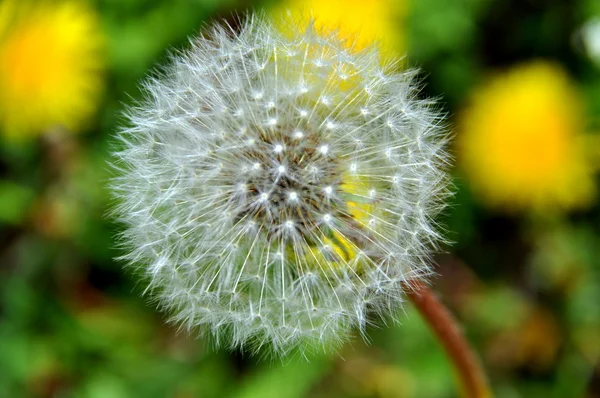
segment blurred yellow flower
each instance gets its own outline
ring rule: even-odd
[[[85,3],[74,0],[55,2],[44,1],[35,3],[22,0],[5,0],[0,5],[0,131],[7,137],[21,139],[43,133],[46,129],[56,126],[63,126],[73,131],[79,130],[96,109],[103,87],[102,72],[104,64],[101,52],[104,39],[100,31],[97,16]]]
[[[566,209],[585,206],[593,200],[595,193],[592,168],[586,156],[584,145],[582,106],[578,94],[565,71],[558,65],[543,61],[534,61],[514,68],[493,78],[485,85],[476,90],[470,104],[460,118],[457,142],[458,160],[472,188],[487,204],[510,211],[531,210]]]
[[[377,0],[284,0],[276,5],[271,12],[276,17],[287,14],[291,16],[293,21],[306,23],[310,18],[314,18],[316,27],[325,31],[337,30],[338,37],[349,40],[357,51],[376,43],[380,45],[381,52],[385,56],[393,56],[404,52],[404,21],[407,1]]]

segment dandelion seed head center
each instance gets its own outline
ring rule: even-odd
[[[331,155],[331,146],[321,131],[302,131],[302,140],[298,139],[298,130],[292,129],[288,131],[282,127],[275,130],[266,131],[256,127],[251,146],[235,146],[227,153],[232,159],[226,163],[230,166],[222,168],[218,177],[219,181],[228,181],[235,182],[235,189],[223,192],[229,205],[230,212],[236,214],[235,219],[249,218],[262,226],[262,230],[267,234],[280,229],[276,226],[284,225],[288,231],[292,229],[308,233],[316,229],[323,220],[332,220],[332,215],[346,208],[344,203],[332,195],[337,186],[341,185],[343,168],[339,159]],[[240,159],[249,166],[239,167]],[[248,134],[252,134],[253,129],[247,129]]]

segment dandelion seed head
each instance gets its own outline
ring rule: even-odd
[[[128,251],[124,258],[148,276],[149,290],[179,325],[211,334],[218,344],[255,350],[268,347],[280,355],[296,348],[318,347],[331,350],[349,338],[354,328],[363,331],[374,313],[385,317],[397,310],[403,299],[401,282],[431,274],[428,260],[432,247],[440,238],[434,217],[442,208],[446,194],[445,139],[440,117],[429,101],[417,99],[418,87],[414,82],[414,72],[382,67],[376,48],[351,52],[335,33],[322,34],[311,25],[292,34],[281,34],[263,17],[250,17],[237,34],[224,27],[215,27],[210,35],[194,40],[189,50],[175,56],[162,75],[146,80],[147,99],[128,112],[130,126],[117,134],[123,148],[115,153],[118,175],[111,184],[118,202],[114,213],[125,226],[121,241]]]

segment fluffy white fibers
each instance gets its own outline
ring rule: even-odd
[[[128,253],[123,257],[147,277],[149,291],[180,326],[210,334],[218,344],[255,350],[264,347],[282,355],[294,348],[335,349],[354,329],[363,332],[372,319],[391,315],[403,301],[403,283],[431,274],[428,256],[439,237],[433,218],[440,210],[447,192],[445,134],[432,101],[419,99],[413,71],[399,71],[391,65],[383,67],[376,48],[356,51],[334,33],[323,34],[310,25],[293,33],[281,33],[263,17],[249,17],[238,33],[227,27],[214,27],[205,36],[194,39],[190,49],[173,56],[166,70],[145,82],[146,99],[128,112],[129,126],[118,133],[120,145],[114,162],[118,175],[111,184],[117,200],[115,215],[126,226],[120,240]]]

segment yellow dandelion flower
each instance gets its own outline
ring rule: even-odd
[[[63,126],[73,131],[79,130],[96,109],[103,85],[102,79],[103,61],[101,54],[103,40],[96,14],[82,2],[69,0],[57,3],[43,2],[35,4],[27,1],[8,0],[0,3],[0,129],[7,137],[21,139],[42,133],[46,129],[56,126]]]
[[[544,61],[535,61],[515,68],[494,78],[474,93],[471,104],[462,115],[457,142],[459,160],[466,176],[474,191],[489,205],[511,211],[529,209],[542,210],[559,207],[565,209],[583,206],[590,203],[595,193],[592,171],[583,148],[583,128],[582,107],[577,93],[565,71],[560,66]]]
[[[273,15],[289,14],[296,23],[305,21],[307,15],[315,19],[316,29],[322,29],[325,33],[335,29],[340,39],[349,40],[353,45],[354,49],[361,50],[375,42],[379,43],[382,53],[387,56],[402,53],[404,49],[403,30],[404,18],[406,14],[406,3],[402,1],[380,0],[286,0],[279,3],[273,10]],[[285,25],[282,30],[289,29]]]

